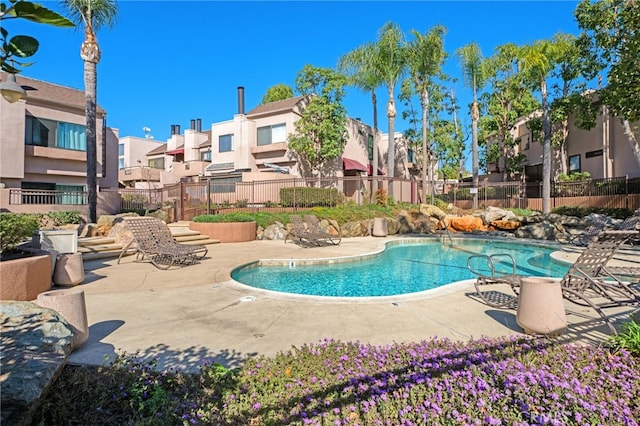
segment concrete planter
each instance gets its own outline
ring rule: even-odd
[[[561,286],[559,281],[547,278],[529,277],[522,278],[518,301],[518,305],[516,319],[517,323],[529,334],[557,335],[562,333],[566,330],[567,322]]]
[[[8,260],[0,262],[0,300],[7,300],[30,301],[35,300],[39,294],[50,290],[52,282],[52,258],[51,253],[43,250],[31,250],[34,256],[17,259]]]
[[[38,295],[35,303],[40,306],[54,310],[64,317],[74,330],[74,336],[72,346],[72,350],[77,348],[83,344],[89,337],[89,332],[84,292],[80,290],[62,289],[64,290],[54,290],[45,292]]]
[[[207,236],[212,239],[216,239],[223,243],[252,241],[256,239],[257,227],[257,223],[255,222],[219,222],[215,223],[207,222],[189,222],[189,228]]]
[[[54,283],[59,286],[74,286],[79,284],[83,281],[85,276],[84,274],[82,254],[78,252],[77,253],[65,254],[58,254],[56,257],[56,263],[53,276]]]

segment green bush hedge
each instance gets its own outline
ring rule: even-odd
[[[633,214],[633,210],[626,208],[605,208],[591,207],[569,206],[564,206],[552,209],[553,213],[571,216],[579,217],[581,218],[593,213],[602,214],[618,219],[625,219]]]
[[[236,212],[234,213],[227,213],[217,214],[201,215],[194,217],[193,222],[217,223],[242,222],[252,222],[256,220],[250,214]]]
[[[40,226],[42,215],[22,213],[14,213],[6,212],[0,214],[0,252],[13,249],[19,244],[32,238],[33,234]]]
[[[335,206],[342,200],[343,196],[338,190],[337,188],[321,188],[299,187],[293,187],[289,188],[280,188],[280,197],[281,205],[285,207],[290,207],[294,206],[301,207],[326,206]]]

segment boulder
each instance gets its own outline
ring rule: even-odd
[[[369,227],[367,226],[367,222],[353,221],[355,222],[348,222],[342,225],[340,229],[341,231],[342,237],[352,237],[369,236]]]
[[[521,227],[522,226],[521,222],[512,220],[495,220],[490,223],[491,226],[499,230],[512,231],[517,229]]]
[[[518,238],[525,238],[543,240],[555,240],[557,236],[558,232],[556,227],[552,224],[548,222],[543,222],[535,224],[527,225],[521,227],[515,231],[514,235]]]
[[[387,218],[387,234],[390,235],[395,235],[399,233],[400,227],[400,222],[395,218]]]
[[[133,234],[123,221],[120,221],[112,226],[108,234],[107,235],[111,238],[113,238],[115,243],[126,244],[133,239]]]
[[[482,217],[485,224],[490,224],[493,222],[503,220],[508,215],[508,211],[497,207],[489,206],[483,211]]]
[[[483,222],[482,218],[478,217],[470,216],[464,216],[460,217],[447,217],[448,225],[449,229],[456,231],[468,232],[481,231],[486,231],[487,229]]]
[[[439,208],[433,205],[424,204],[420,204],[419,211],[419,212],[425,216],[432,217],[436,218],[439,221],[443,221],[446,216],[446,214]]]
[[[273,224],[269,225],[261,231],[262,228],[259,228],[257,236],[257,240],[284,240],[288,231],[286,227],[280,222],[276,222]]]

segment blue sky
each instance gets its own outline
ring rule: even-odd
[[[268,88],[281,82],[293,87],[297,72],[306,64],[334,68],[341,55],[367,42],[375,41],[379,29],[388,21],[396,22],[407,35],[414,29],[424,33],[437,24],[446,26],[445,49],[450,55],[444,68],[447,73],[460,78],[460,65],[454,53],[457,48],[476,40],[485,56],[490,56],[498,45],[510,42],[522,45],[563,32],[577,34],[578,29],[573,16],[577,1],[396,1],[260,1],[256,2],[182,1],[120,1],[119,17],[113,29],[103,28],[97,35],[103,56],[98,66],[98,103],[108,111],[108,125],[120,129],[120,136],[144,136],[143,127],[149,127],[155,140],[166,141],[172,124],[180,124],[182,129],[189,128],[190,119],[201,118],[204,131],[211,123],[231,119],[237,112],[237,86],[245,87],[245,111],[256,107]],[[40,39],[40,50],[33,58],[35,64],[24,70],[23,75],[83,90],[83,64],[78,53],[84,36],[81,29],[57,28],[13,19],[3,25],[12,35],[27,34]],[[372,125],[370,96],[350,87],[344,102],[349,115]],[[467,125],[470,90],[460,81],[452,85],[462,107],[459,118]],[[387,124],[384,108],[387,98],[385,88],[379,88],[379,127],[386,132]],[[57,1],[39,1],[45,6],[59,12],[63,11]],[[400,120],[395,129],[402,132],[408,126]]]

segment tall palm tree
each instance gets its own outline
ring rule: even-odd
[[[415,39],[407,45],[407,63],[412,82],[419,95],[422,112],[422,173],[423,203],[426,199],[427,181],[433,183],[432,173],[431,160],[432,148],[428,138],[429,126],[429,87],[431,86],[432,78],[440,74],[442,66],[446,57],[443,38],[445,31],[445,27],[437,25],[424,35],[414,30]],[[433,184],[431,184],[431,194],[433,202]]]
[[[388,128],[388,176],[394,178],[395,160],[395,119],[396,115],[395,98],[395,86],[401,78],[405,71],[405,44],[404,35],[399,26],[389,21],[379,30],[378,39],[376,43],[375,53],[373,57],[373,67],[387,88],[389,98],[387,106]],[[393,185],[389,185],[389,196],[393,197]]]
[[[351,84],[359,88],[365,92],[371,94],[371,98],[373,113],[373,136],[372,173],[374,177],[377,176],[377,171],[379,167],[378,150],[378,125],[376,89],[382,84],[382,80],[372,65],[376,46],[372,43],[367,43],[349,52],[341,57],[338,64],[338,69],[347,75]],[[374,178],[372,181],[372,194],[376,194],[378,181]]]
[[[520,68],[523,75],[541,92],[542,108],[543,146],[542,207],[543,213],[547,214],[551,212],[551,163],[552,159],[551,146],[551,128],[550,105],[548,93],[547,78],[550,77],[563,51],[561,44],[550,40],[539,40],[530,45],[522,47],[520,54]]]
[[[87,178],[87,188],[89,211],[89,221],[95,223],[97,220],[97,154],[96,131],[97,89],[97,65],[100,60],[101,52],[96,37],[96,32],[104,26],[113,27],[117,13],[117,0],[61,0],[62,5],[67,9],[72,19],[79,25],[83,25],[85,30],[85,38],[81,46],[80,55],[84,63],[85,105],[86,128]]]
[[[478,168],[478,128],[479,112],[477,98],[477,91],[482,88],[486,80],[484,69],[484,60],[480,48],[475,41],[458,49],[456,53],[460,59],[462,64],[464,80],[473,92],[473,99],[471,108],[472,126],[472,171],[473,187],[477,189],[479,181]],[[473,200],[473,208],[478,208],[478,196],[476,191]]]

